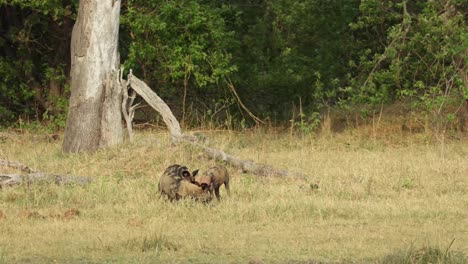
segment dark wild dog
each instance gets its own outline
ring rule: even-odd
[[[176,164],[168,167],[160,178],[158,186],[159,191],[163,194],[168,196],[170,200],[178,199],[180,198],[179,189],[182,181],[187,182],[194,185],[194,178],[197,174],[199,170],[196,170],[191,173],[186,166]]]

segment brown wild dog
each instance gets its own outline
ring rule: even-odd
[[[227,169],[223,166],[214,166],[206,171],[200,178],[199,183],[203,190],[207,189],[210,191],[210,195],[213,196],[213,189],[218,200],[220,199],[219,189],[222,184],[224,184],[227,192],[228,196],[230,196],[229,181],[229,175]]]
[[[181,182],[185,182],[194,183],[194,176],[196,176],[199,170],[196,170],[191,173],[186,166],[175,164],[168,167],[160,178],[158,186],[160,193],[168,196],[170,200],[178,199],[178,193]]]
[[[208,202],[212,199],[210,194],[207,189],[204,189],[196,184],[188,182],[189,181],[181,181],[180,184],[179,188],[176,194],[176,199],[185,198],[189,198],[187,197],[197,200],[195,201]]]

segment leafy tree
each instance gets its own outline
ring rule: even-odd
[[[225,10],[225,6],[217,6],[215,1],[195,1],[129,0],[123,12],[122,23],[122,33],[128,44],[124,47],[125,67],[134,69],[143,76],[144,80],[160,94],[171,101],[176,101],[173,111],[185,114],[187,107],[187,92],[194,97],[205,97],[216,98],[223,86],[225,78],[236,71],[237,67],[232,63],[232,54],[227,50],[235,44],[233,32],[227,30],[222,14]]]
[[[264,115],[284,119],[290,118],[290,110],[293,101],[298,102],[300,97],[304,105],[313,112],[321,109],[323,98],[328,97],[326,101],[332,104],[339,96],[337,92],[330,96],[337,88],[346,84],[348,68],[347,62],[352,54],[352,36],[347,26],[358,16],[358,1],[326,1],[311,0],[298,2],[282,1],[238,1],[233,4],[241,13],[240,24],[236,25],[235,31],[242,44],[240,49],[233,52],[236,64],[240,67],[236,80],[242,94],[248,94],[249,105]],[[318,75],[322,86],[317,87]]]
[[[362,49],[357,72],[353,80],[352,86],[348,91],[354,102],[374,104],[392,102],[396,100],[405,100],[411,102],[413,109],[425,111],[433,123],[434,133],[443,140],[448,129],[455,119],[455,115],[466,103],[467,96],[466,69],[466,27],[465,16],[468,4],[460,1],[395,1],[385,2],[368,0],[361,3],[360,9],[362,13],[357,22],[350,25],[352,29],[365,37],[367,32],[376,32],[380,45],[373,43],[368,48]],[[380,27],[387,31],[378,31]],[[366,37],[371,41],[370,36]]]
[[[29,1],[11,0],[0,0],[0,75],[0,119],[7,121],[12,121],[17,119],[19,115],[30,116],[35,116],[39,119],[53,115],[58,116],[57,125],[63,124],[67,104],[68,90],[67,86],[69,65],[69,40],[73,23],[76,1],[57,0],[53,1],[45,1],[33,0]]]
[[[57,0],[53,1],[34,1],[4,0],[0,2],[0,75],[3,79],[0,83],[0,116],[2,120],[11,121],[15,120],[18,115],[33,116],[40,118],[58,117],[55,121],[57,125],[63,126],[67,104],[69,59],[69,40],[73,23],[76,1]]]

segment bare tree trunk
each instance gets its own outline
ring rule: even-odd
[[[118,80],[119,57],[118,50],[118,38],[120,7],[121,0],[80,0],[80,6],[77,19],[72,32],[71,51],[71,94],[69,111],[62,150],[68,152],[94,151],[100,148],[120,144],[123,140],[123,131],[121,109],[121,90]]]

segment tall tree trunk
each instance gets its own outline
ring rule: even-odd
[[[69,111],[63,145],[63,152],[95,151],[100,148],[117,144],[123,142],[123,130],[121,112],[121,90],[118,80],[119,57],[118,48],[118,38],[120,7],[121,0],[81,0],[77,20],[73,29],[71,43],[71,94]]]

